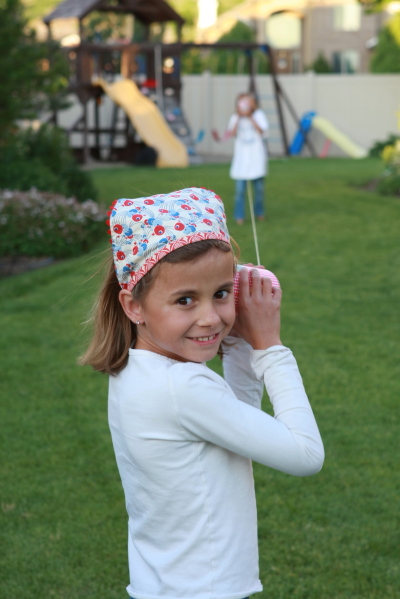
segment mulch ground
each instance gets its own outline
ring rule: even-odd
[[[40,258],[23,256],[13,256],[9,257],[0,257],[0,277],[10,276],[33,270],[47,266],[53,263],[54,259],[50,257],[44,257]]]

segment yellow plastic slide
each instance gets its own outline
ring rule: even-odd
[[[326,137],[334,143],[344,152],[353,158],[364,158],[367,154],[367,150],[355,143],[338,129],[329,121],[323,117],[315,116],[312,121],[312,126],[321,131]]]
[[[157,167],[188,167],[188,154],[185,146],[173,133],[156,105],[142,94],[133,81],[126,79],[110,84],[98,77],[93,83],[102,87],[106,94],[125,111],[135,129],[146,144],[154,148],[157,152]]]

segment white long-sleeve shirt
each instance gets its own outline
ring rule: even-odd
[[[124,489],[128,514],[128,548],[130,579],[128,593],[137,599],[239,599],[262,590],[258,570],[257,517],[251,460],[297,476],[312,475],[321,469],[324,457],[322,442],[294,357],[288,348],[278,345],[265,350],[253,350],[244,340],[236,340],[224,357],[225,380],[203,364],[179,362],[145,350],[130,350],[128,365],[119,375],[110,378],[109,397],[109,421],[116,458]],[[274,409],[275,417],[260,411],[263,379]]]
[[[236,112],[231,116],[228,124],[227,131],[230,132],[237,128],[234,145],[234,152],[230,170],[230,177],[235,180],[252,180],[264,177],[267,173],[268,162],[266,148],[263,139],[267,132],[269,127],[266,115],[261,109],[257,109],[252,115],[253,120],[256,122],[262,133],[257,130],[249,117],[240,117]]]

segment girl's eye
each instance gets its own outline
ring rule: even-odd
[[[215,298],[218,299],[225,299],[228,295],[229,294],[228,290],[221,290],[215,293]]]
[[[192,298],[188,297],[182,297],[181,299],[180,297],[177,303],[180,305],[186,306],[191,304],[193,302]]]

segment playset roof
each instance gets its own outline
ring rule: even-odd
[[[42,19],[47,24],[56,19],[76,18],[81,19],[91,12],[95,11],[110,12],[126,14],[131,14],[147,25],[156,22],[174,21],[180,25],[183,25],[185,21],[168,3],[163,0],[118,0],[114,3],[110,0],[63,0],[50,14]]]

